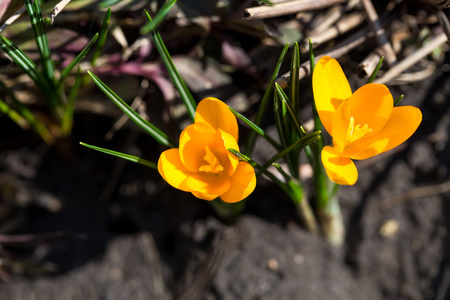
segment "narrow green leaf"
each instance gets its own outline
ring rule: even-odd
[[[174,143],[170,141],[167,135],[155,126],[144,119],[135,111],[124,101],[117,95],[97,77],[92,73],[89,70],[88,73],[91,77],[96,85],[126,114],[130,117],[130,119],[134,122],[157,141],[161,144],[171,148],[175,147]]]
[[[75,98],[77,97],[79,89],[81,85],[82,79],[81,70],[79,66],[77,74],[75,78],[75,81],[69,92],[68,97],[68,101],[64,112],[65,112],[62,122],[61,129],[63,135],[69,135],[72,129],[73,123],[73,118],[75,103]]]
[[[6,115],[19,126],[24,129],[29,129],[30,125],[24,117],[23,117],[6,103],[4,101],[0,100],[0,111]]]
[[[63,85],[62,84],[65,78],[69,75],[72,70],[86,55],[93,46],[95,43],[98,37],[98,33],[96,33],[92,39],[90,41],[78,55],[62,70],[61,75],[59,81],[59,85]]]
[[[106,40],[107,35],[110,22],[111,14],[111,8],[108,8],[108,9],[103,20],[102,27],[100,31],[100,34],[98,42],[93,52],[92,58],[91,61],[91,65],[94,66],[97,59],[99,57]]]
[[[41,137],[48,145],[52,144],[54,140],[53,136],[47,128],[42,122],[38,121],[32,111],[16,98],[13,92],[0,80],[0,88],[8,95],[18,112],[28,123]]]
[[[156,163],[140,158],[139,157],[123,153],[92,145],[81,142],[80,143],[80,144],[91,149],[107,154],[127,160],[136,163],[138,163],[151,168],[157,170],[157,166]]]
[[[272,6],[274,5],[271,1],[267,0],[260,0],[256,1],[259,2]]]
[[[402,100],[404,97],[403,93],[402,95],[401,95],[396,99],[395,99],[394,103],[394,107],[398,105]]]
[[[298,114],[300,105],[299,104],[299,76],[300,62],[300,58],[299,47],[297,42],[295,42],[292,57],[290,71],[290,77],[291,79],[289,85],[289,97],[290,103],[296,115]]]
[[[317,132],[313,132],[308,134],[301,138],[293,144],[288,147],[275,155],[264,164],[263,167],[266,168],[279,159],[285,156],[292,151],[296,149],[302,150],[316,141],[320,138],[321,133],[322,132],[318,131]]]
[[[305,136],[306,133],[299,120],[298,119],[297,115],[294,111],[294,109],[290,103],[289,103],[287,95],[284,92],[277,82],[275,85],[276,91],[276,92],[281,100],[285,105],[285,106],[295,125],[295,127],[301,137]]]
[[[322,131],[323,127],[322,123],[319,117],[314,99],[314,95],[312,95],[313,105],[313,115],[314,119],[315,131]],[[310,68],[310,72],[311,80],[314,71],[315,65],[315,57],[312,42],[310,37],[309,39],[309,50]],[[320,153],[322,148],[324,147],[324,142],[322,134],[320,138],[317,142],[315,147],[313,148],[317,148],[312,152],[315,153]]]
[[[48,83],[43,75],[39,70],[32,60],[28,58],[24,52],[22,51],[8,39],[0,35],[0,46],[1,50],[11,57],[16,64],[23,69],[24,72],[29,75],[32,80],[43,90],[50,89]]]
[[[234,115],[241,120],[246,124],[254,131],[258,134],[260,135],[268,141],[275,149],[279,150],[282,147],[268,135],[265,132],[265,131],[252,122],[247,118],[230,107],[229,108]]]
[[[168,13],[172,7],[177,1],[178,0],[168,0],[158,11],[151,22],[147,23],[144,27],[141,28],[141,34],[145,35],[146,34],[155,29],[162,21]]]
[[[40,54],[42,65],[43,65],[44,73],[49,81],[49,82],[53,82],[54,78],[54,67],[53,63],[51,59],[51,53],[48,42],[45,30],[44,22],[41,13],[40,6],[40,2],[38,1],[26,0],[25,1],[26,8],[30,19],[32,29],[34,33],[37,46],[38,50]]]
[[[173,81],[175,86],[179,93],[181,98],[186,106],[187,110],[192,122],[194,122],[195,116],[196,107],[197,105],[193,97],[179,73],[174,64],[161,37],[155,27],[155,29],[151,31],[153,37],[155,45]],[[153,21],[147,11],[145,11],[145,15],[149,23]]]
[[[289,44],[286,44],[283,49],[279,57],[273,73],[268,84],[268,86],[259,105],[258,111],[256,115],[254,123],[258,126],[260,126],[263,119],[266,113],[268,104],[269,104],[269,100],[272,95],[273,89],[273,82],[278,76],[280,68],[289,48]],[[251,155],[255,144],[256,136],[256,132],[251,131],[246,142],[245,150],[247,154]]]
[[[292,177],[284,171],[280,165],[281,164],[276,163],[272,163],[272,164],[283,177],[285,181],[285,182],[289,182]]]
[[[384,57],[382,56],[379,62],[374,70],[371,75],[367,83],[372,83],[375,79],[382,64]]]
[[[265,168],[264,168],[249,157],[234,149],[230,148],[227,150],[240,160],[248,163],[253,167],[259,171],[261,173],[265,175],[287,192],[286,187],[287,189],[287,185],[282,182],[277,178],[270,172]]]

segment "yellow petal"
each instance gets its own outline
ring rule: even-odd
[[[192,176],[188,177],[186,181],[186,184],[190,191],[196,195],[205,195],[202,197],[198,197],[207,200],[206,197],[207,196],[212,199],[216,198],[225,193],[229,189],[231,184],[230,177],[223,174],[213,174],[207,173],[201,172],[203,173],[192,174]]]
[[[205,163],[204,158],[206,154],[206,147],[211,146],[214,142],[216,134],[214,130],[207,125],[202,123],[195,123],[185,128],[180,136],[179,144],[180,146],[180,158],[187,170],[191,172],[198,172],[199,168]]]
[[[376,135],[366,139],[361,139],[361,142],[357,148],[350,148],[346,151],[345,155],[354,159],[365,159],[380,153],[388,151],[404,142],[416,131],[422,120],[422,114],[419,108],[409,106],[403,106],[399,107],[394,107],[389,120],[383,128]],[[384,141],[384,146],[381,147],[379,140]]]
[[[158,170],[160,174],[164,179],[167,182],[172,186],[183,191],[190,191],[186,184],[186,181],[190,174],[181,161],[178,148],[173,148],[163,152],[160,156],[158,163]]]
[[[349,98],[352,94],[351,88],[345,75],[337,61],[327,56],[323,56],[317,63],[314,69],[312,82],[315,104],[321,121],[328,133],[332,134],[332,123],[333,115],[340,105],[343,102]]]
[[[217,198],[217,196],[207,194],[199,192],[193,191],[192,192],[192,193],[195,197],[205,200],[211,201]]]
[[[249,164],[245,162],[240,162],[234,174],[231,178],[231,185],[228,191],[221,195],[220,197],[224,202],[233,203],[238,202],[242,200],[252,193],[255,188],[256,184],[256,178],[255,173],[253,167]]]
[[[384,127],[391,114],[393,107],[393,99],[391,93],[385,85],[372,83],[364,85],[360,88],[349,98],[348,103],[350,106],[350,115],[354,117],[355,125],[359,123],[362,127],[366,123],[372,130],[371,135],[375,134]]]
[[[239,146],[233,136],[219,129],[216,133],[215,140],[213,146],[213,150],[215,154],[219,160],[221,165],[224,167],[224,171],[229,175],[234,173],[239,163],[239,159],[233,155],[227,150],[231,148],[239,151]]]
[[[195,123],[204,123],[209,125],[215,130],[219,128],[233,136],[235,140],[238,140],[238,126],[236,118],[234,114],[230,110],[228,106],[223,102],[218,99],[211,97],[209,97],[204,99],[198,104],[195,117]]]
[[[330,180],[338,184],[345,185],[352,185],[356,182],[358,177],[358,173],[356,167],[351,159],[345,157],[341,157],[339,153],[333,148],[329,146],[323,148],[321,155],[323,164],[325,168],[327,174]]]

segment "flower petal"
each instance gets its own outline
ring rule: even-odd
[[[228,191],[221,195],[220,197],[224,202],[233,203],[238,202],[242,200],[252,193],[255,188],[256,184],[256,178],[255,173],[253,167],[249,164],[245,162],[240,162],[235,172],[231,178],[231,185]]]
[[[383,128],[376,135],[366,139],[362,139],[360,145],[356,148],[350,147],[345,151],[345,155],[354,159],[365,159],[389,150],[399,145],[405,141],[416,131],[422,120],[422,114],[419,108],[409,106],[403,106],[399,107],[394,107],[389,120]],[[380,140],[384,141],[384,145],[382,147]]]
[[[323,164],[325,168],[327,174],[330,180],[338,184],[345,185],[352,185],[356,182],[358,177],[358,173],[356,167],[351,159],[345,157],[341,157],[339,153],[333,148],[329,146],[323,148],[321,155]]]
[[[178,148],[173,148],[163,152],[160,157],[158,161],[158,170],[160,174],[164,179],[167,182],[172,186],[183,191],[190,191],[186,184],[186,181],[189,176],[190,172],[185,168],[180,158]]]
[[[238,126],[236,118],[234,114],[230,111],[229,107],[225,103],[218,99],[211,97],[209,97],[204,99],[199,103],[197,107],[195,119],[195,123],[204,123],[209,125],[215,130],[220,128],[222,130],[232,135],[237,142],[238,138]]]
[[[233,136],[219,129],[216,133],[215,140],[213,147],[213,150],[221,164],[229,175],[233,174],[238,166],[239,160],[236,156],[233,155],[227,150],[231,148],[235,150],[240,151],[239,146]]]
[[[371,135],[375,134],[384,127],[391,114],[393,107],[393,100],[392,95],[386,85],[370,83],[371,84],[366,84],[360,88],[349,98],[348,102],[350,106],[350,115],[354,117],[355,125],[359,124],[362,126],[366,123],[372,130]]]
[[[352,96],[352,92],[347,79],[342,69],[337,61],[328,56],[323,56],[317,63],[314,69],[312,82],[314,98],[316,107],[321,121],[328,133],[332,133],[332,120],[335,112],[342,102],[346,100]]]
[[[206,152],[206,146],[211,146],[214,142],[216,133],[213,129],[206,124],[200,123],[196,123],[190,125],[184,129],[180,136],[179,144],[180,146],[180,158],[187,170],[191,172],[198,172],[200,167],[205,163],[204,159]]]
[[[211,197],[209,198],[214,199],[225,193],[231,186],[230,177],[223,174],[214,174],[201,172],[193,175],[187,178],[186,183],[190,191],[196,195],[205,195],[202,197],[198,197],[207,200],[206,196]]]

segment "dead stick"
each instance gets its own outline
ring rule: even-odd
[[[377,48],[366,57],[358,66],[357,70],[358,76],[362,78],[366,78],[370,76],[373,72],[378,64],[382,56],[381,53],[381,49]]]
[[[394,205],[402,203],[406,201],[422,197],[445,193],[450,192],[450,180],[439,184],[433,185],[415,188],[410,190],[403,194],[388,198],[384,200],[378,204],[378,208],[382,210],[386,209]]]
[[[381,78],[375,80],[374,82],[377,83],[385,84],[398,75],[416,63],[421,59],[429,54],[438,47],[442,45],[447,41],[447,37],[445,33],[442,33],[432,38],[430,42],[421,48],[405,58],[400,62],[396,65],[388,70]]]
[[[311,33],[311,40],[313,45],[316,46],[322,44],[335,38],[340,35],[345,33],[351,30],[362,23],[365,19],[361,13],[354,13],[350,14],[339,21],[333,26],[330,27],[326,30],[319,33],[315,32],[317,31]]]
[[[397,60],[395,53],[389,41],[386,36],[383,28],[380,22],[376,11],[371,1],[372,0],[361,0],[366,12],[369,19],[369,23],[371,27],[375,34],[376,39],[383,51],[384,56],[387,63],[391,66],[395,64]]]
[[[291,14],[293,14],[301,11],[314,10],[321,9],[336,4],[346,2],[346,0],[295,0],[297,1],[292,1],[278,4],[270,6],[261,6],[248,8],[244,10],[244,18],[248,20],[261,19],[269,18]]]
[[[365,42],[367,38],[372,36],[369,28],[365,27],[354,34],[342,42],[336,45],[336,47],[330,51],[324,54],[315,57],[315,62],[317,62],[321,57],[326,56],[330,56],[334,58],[338,58],[346,54],[351,50]],[[290,71],[281,76],[276,79],[275,82],[280,85],[281,88],[285,88],[288,86],[290,79]],[[310,63],[311,62],[307,61],[301,64],[299,72],[299,80],[306,76],[310,73]]]

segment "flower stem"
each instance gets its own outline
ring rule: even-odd
[[[295,180],[291,179],[288,183],[290,189],[288,193],[295,205],[300,218],[303,224],[311,233],[316,234],[318,233],[318,228],[316,218],[310,205],[308,201],[303,188],[300,183]]]
[[[218,216],[223,220],[227,222],[232,222],[236,217],[240,216],[245,208],[246,204],[246,200],[245,199],[239,202],[235,203],[228,203],[223,201],[219,198],[217,198],[209,202],[212,207]]]
[[[326,201],[319,201],[320,205],[317,212],[321,224],[322,230],[325,236],[329,243],[336,246],[340,246],[343,244],[345,237],[345,229],[341,212],[340,208],[339,199],[338,195],[339,185],[330,182],[332,186],[328,191],[328,196]]]

